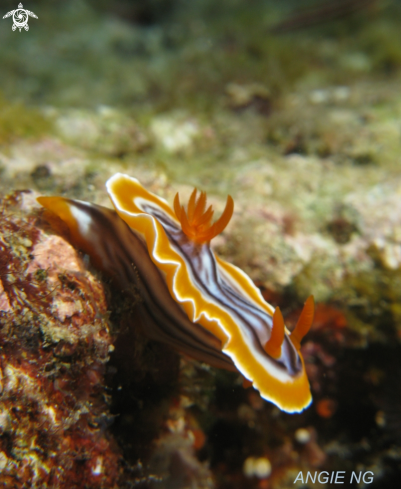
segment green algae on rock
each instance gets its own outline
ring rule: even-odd
[[[11,142],[19,138],[35,138],[51,131],[52,125],[51,121],[37,108],[24,106],[22,103],[13,103],[7,102],[0,92],[0,145]]]

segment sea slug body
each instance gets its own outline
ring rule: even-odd
[[[307,300],[297,325],[292,334],[287,330],[279,308],[275,309],[264,300],[259,290],[244,272],[216,256],[210,248],[210,240],[224,229],[232,215],[234,206],[232,198],[228,196],[226,208],[221,217],[212,225],[213,210],[210,206],[206,211],[206,194],[193,191],[186,211],[181,205],[177,193],[173,210],[165,200],[148,191],[134,178],[118,173],[107,181],[106,187],[116,211],[96,205],[60,197],[39,197],[38,201],[64,221],[69,228],[72,242],[91,256],[93,263],[111,276],[121,289],[128,293],[134,285],[142,300],[138,308],[144,332],[153,339],[164,342],[186,354],[215,366],[241,372],[260,393],[262,397],[288,412],[299,412],[310,404],[311,396],[309,384],[300,350],[300,342],[312,324],[314,304],[312,295]]]

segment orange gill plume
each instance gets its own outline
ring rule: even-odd
[[[229,222],[233,214],[234,204],[232,197],[228,195],[225,208],[220,218],[211,225],[211,222],[214,212],[211,205],[206,210],[206,193],[201,191],[197,199],[197,190],[195,187],[189,199],[187,212],[180,203],[179,197],[179,193],[176,194],[174,201],[174,210],[177,217],[181,224],[182,230],[187,237],[199,244],[212,241],[211,240],[223,231]]]

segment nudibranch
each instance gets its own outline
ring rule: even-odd
[[[57,215],[68,225],[71,242],[90,256],[94,264],[112,277],[125,292],[139,294],[141,298],[138,310],[144,332],[151,338],[165,343],[197,359],[218,367],[241,372],[260,393],[262,397],[288,412],[299,412],[311,403],[311,393],[300,348],[300,342],[311,326],[314,310],[313,296],[309,296],[293,333],[287,331],[280,309],[265,302],[259,290],[244,272],[215,255],[210,246],[211,239],[224,230],[234,211],[233,199],[228,196],[226,207],[219,219],[212,224],[213,211],[210,205],[206,210],[206,193],[193,191],[186,210],[181,204],[177,193],[173,210],[165,200],[148,191],[134,178],[117,173],[107,181],[106,186],[115,210],[84,202],[60,197],[38,197],[39,203]]]

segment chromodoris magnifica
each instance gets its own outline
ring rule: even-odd
[[[313,296],[309,296],[293,333],[288,332],[279,308],[274,308],[264,300],[259,290],[244,272],[216,256],[210,247],[210,241],[225,228],[231,218],[234,206],[232,198],[228,196],[226,207],[220,218],[212,224],[213,209],[206,209],[206,194],[195,190],[190,197],[187,210],[181,205],[177,193],[173,210],[165,200],[148,191],[134,178],[118,173],[108,180],[106,186],[116,211],[85,202],[58,197],[38,197],[39,203],[57,215],[68,225],[72,243],[89,255],[95,265],[111,276],[116,284],[128,294],[134,293],[142,298],[137,309],[144,332],[151,338],[163,342],[197,359],[218,367],[241,372],[260,393],[262,397],[288,412],[299,412],[311,403],[311,394],[303,359],[300,353],[300,342],[311,326],[314,310]]]

